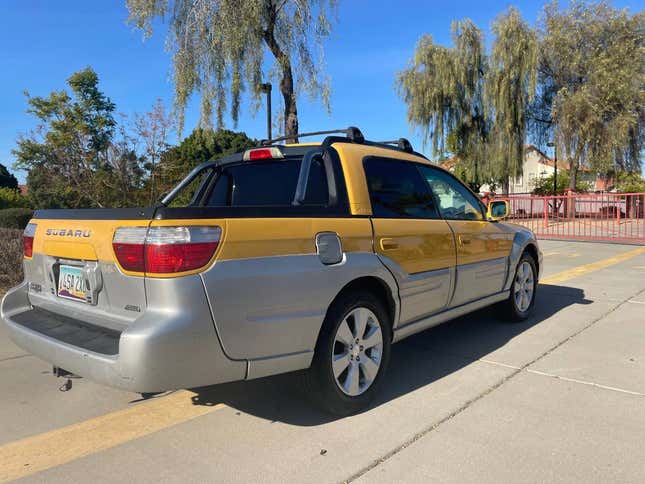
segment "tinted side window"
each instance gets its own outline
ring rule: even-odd
[[[438,218],[438,213],[430,191],[414,164],[402,161],[376,158],[365,159],[364,165],[372,208],[373,216],[381,218],[414,218],[433,219]]]
[[[301,159],[286,159],[288,160],[265,161],[253,163],[249,162],[223,167],[220,171],[206,205],[214,207],[239,206],[292,206],[296,190],[301,164]],[[328,202],[328,190],[325,170],[320,163],[312,163],[309,174],[305,204],[318,204],[323,205]]]
[[[458,220],[482,220],[484,219],[480,204],[478,200],[469,190],[453,177],[443,171],[430,167],[420,166],[419,169],[435,196],[439,204],[439,209],[443,217],[447,219]]]

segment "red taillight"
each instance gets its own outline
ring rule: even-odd
[[[145,240],[147,232],[147,227],[138,227],[121,227],[116,230],[113,239],[113,248],[117,259],[122,268],[127,271],[138,272],[145,272],[144,253]]]
[[[250,159],[251,160],[268,159],[273,157],[270,149],[255,149],[257,150],[252,150],[249,155]]]
[[[179,244],[163,245],[146,245],[146,264],[147,272],[156,273],[169,273],[180,272],[197,269],[207,264],[218,246],[218,242],[211,242],[209,243]]]
[[[244,153],[243,158],[244,161],[252,161],[266,159],[281,159],[285,157],[281,150],[277,147],[268,147],[266,148],[260,148],[248,150]]]
[[[32,257],[33,253],[33,245],[36,228],[36,224],[29,223],[26,227],[23,233],[23,253],[24,257]]]
[[[123,268],[128,271],[139,272],[145,272],[144,257],[144,244],[133,244],[113,242],[113,246],[117,259]]]
[[[150,274],[165,274],[183,272],[198,269],[204,266],[209,262],[218,246],[221,233],[220,227],[191,226],[185,227],[124,227],[117,229],[113,241],[113,247],[118,261],[125,270]]]

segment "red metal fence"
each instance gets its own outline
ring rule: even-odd
[[[624,194],[606,193],[604,194],[574,194],[562,196],[499,196],[495,198],[508,200],[510,205],[508,221],[526,226],[534,231],[539,238],[590,240],[635,243],[645,244],[645,193],[632,193]]]

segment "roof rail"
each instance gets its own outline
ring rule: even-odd
[[[398,140],[388,141],[381,141],[377,143],[381,144],[390,145],[395,145],[402,151],[409,153],[414,153],[414,150],[409,140],[405,138],[399,138]]]
[[[261,146],[267,146],[279,141],[284,141],[291,140],[295,138],[301,138],[321,135],[336,134],[346,134],[348,140],[357,143],[363,143],[365,140],[363,135],[359,128],[351,126],[349,128],[312,132],[306,133],[300,133],[295,136],[284,136],[277,138],[266,140],[261,140]]]
[[[305,133],[299,133],[295,138],[300,138],[322,135],[344,134],[346,137],[338,136],[327,136],[322,143],[323,147],[336,143],[348,142],[353,143],[363,144],[401,151],[419,156],[427,159],[424,155],[415,151],[414,150],[409,140],[405,138],[399,138],[398,140],[375,142],[366,140],[359,128],[351,126],[344,129],[329,130]],[[291,140],[295,137],[293,136],[283,136],[278,138],[266,140],[262,140],[260,143],[261,146],[269,146],[277,142]]]

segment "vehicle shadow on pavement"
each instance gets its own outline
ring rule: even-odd
[[[540,285],[534,313],[530,319],[521,323],[509,323],[502,320],[498,315],[495,307],[486,308],[414,335],[394,345],[386,380],[371,408],[378,406],[433,382],[460,369],[500,348],[513,338],[539,324],[568,306],[593,304],[591,300],[586,299],[582,289],[555,285]],[[277,421],[300,426],[315,426],[332,421],[338,418],[318,411],[307,399],[300,387],[300,379],[297,372],[263,379],[191,389],[195,394],[192,398],[193,404],[210,406],[222,403],[239,411],[272,421]]]

